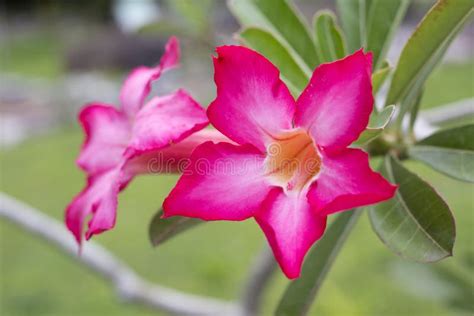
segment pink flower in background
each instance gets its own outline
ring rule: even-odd
[[[165,217],[177,215],[210,220],[241,220],[254,217],[264,232],[282,269],[289,279],[299,276],[304,257],[311,246],[322,236],[326,226],[326,219],[329,214],[382,201],[393,197],[396,188],[377,173],[371,170],[367,154],[359,149],[348,148],[366,127],[373,108],[373,101],[371,81],[371,55],[359,51],[341,60],[319,66],[314,72],[308,85],[296,102],[285,84],[279,79],[279,70],[261,55],[247,48],[236,46],[224,46],[217,49],[218,57],[214,59],[217,96],[207,111],[210,122],[225,135],[239,145],[207,142],[197,147],[191,156],[191,162],[164,203]]]
[[[141,173],[175,171],[179,159],[188,157],[195,146],[206,140],[214,139],[222,140],[226,139],[211,131],[202,131],[195,134],[209,123],[202,107],[182,90],[163,96],[155,97],[144,104],[145,99],[149,94],[152,81],[158,79],[163,72],[177,65],[179,61],[179,44],[177,39],[173,37],[167,43],[165,52],[158,66],[153,68],[141,67],[134,70],[125,81],[120,94],[121,107],[118,109],[112,105],[100,104],[87,105],[80,113],[79,119],[87,136],[77,162],[88,175],[87,187],[75,197],[66,210],[66,224],[77,240],[81,244],[83,226],[85,218],[92,214],[86,234],[86,238],[112,228],[115,223],[118,193],[125,188],[134,175]],[[163,161],[155,161],[155,167],[163,168],[163,163],[170,164],[166,170],[152,170],[151,159],[159,159]]]

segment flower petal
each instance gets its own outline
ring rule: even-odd
[[[323,152],[323,160],[321,172],[318,178],[308,192],[308,198],[310,202],[319,214],[326,215],[340,211],[376,203],[389,199],[393,197],[397,188],[379,174],[370,169],[368,154],[358,149],[346,149],[337,154],[333,155]]]
[[[68,228],[74,235],[78,243],[81,244],[84,220],[91,214],[93,214],[89,224],[89,228],[86,234],[86,239],[88,239],[93,235],[111,229],[115,224],[117,204],[117,196],[120,190],[122,190],[131,179],[131,177],[124,177],[119,167],[115,168],[104,173],[89,178],[87,186],[82,192],[78,194],[68,206],[66,210],[66,224]]]
[[[156,97],[149,101],[137,114],[133,125],[131,138],[126,153],[127,158],[131,158],[148,151],[159,149],[180,141],[184,138],[208,125],[208,120],[203,108],[186,93],[182,90],[178,90],[177,92],[163,97]]]
[[[355,53],[343,59],[334,62],[321,65],[315,70],[309,84],[298,99],[295,116],[295,125],[306,128],[312,136],[317,144],[328,149],[340,149],[345,148],[358,138],[360,134],[367,126],[373,107],[373,99],[370,72],[371,64],[371,54],[365,55],[361,49]]]
[[[249,143],[264,151],[269,140],[282,130],[292,128],[292,120],[294,112],[294,100],[285,84],[279,79],[279,70],[264,57],[256,52],[241,46],[223,46],[217,48],[218,57],[214,59],[215,74],[214,78],[217,88],[217,97],[210,105],[208,111],[209,120],[217,129],[230,138],[240,144]]]
[[[185,167],[189,165],[189,161],[191,154],[195,148],[205,142],[210,141],[216,143],[221,142],[234,143],[218,131],[214,129],[203,129],[194,133],[180,141],[165,148],[149,151],[143,154],[138,155],[132,159],[128,160],[124,167],[124,171],[134,174],[167,173],[183,173]]]
[[[114,167],[123,159],[122,156],[125,150],[130,134],[130,124],[127,118],[112,105],[93,104],[82,109],[79,115],[79,119],[83,127],[86,137],[83,147],[77,160],[77,164],[90,175],[94,175]]]
[[[281,188],[275,188],[269,195],[262,207],[262,211],[258,213],[255,217],[258,223],[264,232],[273,250],[275,257],[286,276],[291,279],[299,277],[303,261],[306,254],[314,243],[322,237],[326,226],[326,217],[317,215],[312,209],[304,193],[295,193],[285,194]]]
[[[191,156],[189,165],[170,194],[163,203],[165,217],[177,215],[198,218],[205,220],[243,220],[252,216],[259,208],[271,188],[264,175],[264,156],[251,145],[237,146],[226,143],[213,144],[212,142],[206,142],[196,148]]]
[[[139,110],[150,91],[151,87],[151,82],[159,78],[162,72],[177,66],[180,56],[179,40],[175,37],[171,37],[167,43],[165,48],[165,52],[160,61],[159,65],[151,68],[142,66],[134,69],[125,81],[120,94],[120,99],[123,111],[129,116],[132,116]]]

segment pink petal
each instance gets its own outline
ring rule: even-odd
[[[124,177],[119,167],[103,173],[89,178],[86,188],[80,193],[74,199],[68,206],[66,210],[66,224],[68,228],[74,235],[78,243],[81,244],[84,221],[91,213],[92,217],[89,223],[89,228],[86,234],[86,239],[88,239],[93,235],[111,229],[115,224],[117,204],[117,195],[126,185],[130,181],[131,177]]]
[[[321,172],[318,178],[308,192],[308,198],[310,202],[319,214],[326,215],[340,211],[376,203],[389,199],[393,197],[397,188],[380,175],[372,170],[369,165],[369,159],[368,154],[358,149],[346,149],[335,155],[323,152],[323,159]]]
[[[163,56],[161,57],[159,65],[162,69],[162,71],[166,71],[167,70],[175,67],[178,66],[180,58],[180,46],[179,41],[175,36],[171,36],[168,41],[165,47],[165,52]]]
[[[120,99],[123,111],[129,116],[133,116],[139,109],[150,92],[151,86],[151,82],[158,79],[161,75],[162,72],[177,66],[180,56],[180,52],[178,39],[175,37],[171,37],[165,47],[165,52],[160,61],[159,65],[151,68],[142,66],[134,69],[125,81],[120,94]]]
[[[264,175],[264,156],[251,145],[237,146],[226,143],[215,144],[207,142],[196,148],[191,156],[189,165],[168,197],[164,201],[164,213],[166,217],[177,215],[198,218],[205,220],[243,220],[252,216],[258,209],[268,193],[271,189]]]
[[[122,113],[112,106],[99,104],[95,104],[84,107],[78,116],[86,135],[86,138],[83,147],[77,160],[77,164],[90,175],[99,173],[114,167],[122,160],[122,155],[125,150],[131,130],[129,121]]]
[[[262,207],[262,210],[255,217],[265,234],[273,250],[275,257],[286,276],[291,279],[299,277],[303,261],[306,254],[314,243],[322,237],[326,226],[326,217],[317,215],[311,208],[304,193],[297,193],[293,192],[286,195],[281,188],[275,188],[270,194]]]
[[[373,108],[373,100],[370,71],[371,65],[371,54],[364,55],[363,50],[359,51],[343,59],[334,62],[321,65],[315,70],[309,84],[298,99],[295,116],[295,125],[307,128],[317,144],[328,149],[340,149],[345,148],[358,138],[360,134],[366,127]]]
[[[217,97],[209,107],[208,112],[209,119],[214,126],[228,137],[240,144],[248,143],[254,145],[263,152],[271,138],[282,130],[292,128],[292,121],[294,110],[294,100],[285,84],[279,79],[279,70],[264,57],[256,52],[241,46],[223,46],[217,48],[218,57],[214,59],[215,74],[214,78],[217,88]]]
[[[133,174],[166,173],[183,173],[184,169],[189,165],[189,159],[195,148],[205,142],[210,141],[215,143],[222,142],[234,143],[218,131],[214,129],[203,129],[194,133],[180,141],[162,149],[154,150],[141,154],[127,161],[124,170]]]
[[[186,93],[182,90],[178,90],[177,92],[163,97],[156,97],[149,101],[137,114],[133,125],[132,134],[126,154],[129,159],[149,151],[159,149],[180,141],[191,134],[205,127],[208,123],[207,117],[203,108]]]

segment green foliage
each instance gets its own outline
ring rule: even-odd
[[[410,0],[372,0],[368,12],[366,31],[367,33],[367,41],[366,50],[373,52],[374,62],[374,69],[378,69],[381,68],[382,62],[387,52],[393,36],[401,21],[405,15]]]
[[[355,0],[351,1],[343,0],[337,0],[337,5],[339,13],[341,17],[342,25],[347,42],[349,54],[361,48],[366,46],[366,21],[367,9],[370,5],[368,0]]]
[[[301,67],[304,67],[304,71],[310,71],[316,67],[320,62],[314,43],[311,38],[308,26],[297,10],[286,0],[229,0],[229,7],[240,23],[243,27],[257,26],[271,33],[283,45],[287,48]]]
[[[326,11],[320,11],[316,13],[313,19],[313,25],[316,47],[321,58],[321,62],[330,62],[342,58],[346,55],[346,45],[341,31],[337,25],[335,15],[330,11],[324,10]]]
[[[375,108],[369,119],[368,127],[364,130],[355,143],[355,144],[359,146],[364,145],[375,139],[377,137],[382,133],[384,129],[389,123],[392,117],[395,110],[395,106],[391,105],[393,106],[385,107],[382,111],[378,112]]]
[[[160,245],[169,239],[180,233],[189,229],[203,222],[203,221],[197,219],[177,216],[172,217],[168,218],[162,218],[163,214],[163,210],[161,208],[153,217],[149,227],[149,237],[151,242],[154,247]]]
[[[287,288],[281,299],[275,314],[279,316],[283,316],[306,315],[322,284],[336,257],[343,245],[360,214],[360,211],[348,211],[338,215],[337,219],[332,223],[321,240],[313,247],[305,260],[300,278],[291,282]]]
[[[422,140],[409,149],[409,155],[414,158],[425,163],[435,169],[447,175],[462,181],[474,182],[474,124],[462,126],[440,131]]]
[[[283,45],[269,32],[257,27],[250,27],[241,31],[239,35],[242,41],[248,46],[258,51],[268,58],[271,62],[277,66],[280,71],[283,80],[288,86],[294,95],[297,96],[305,87],[309,79],[309,74],[303,72],[293,57]]]
[[[393,77],[389,92],[387,97],[386,104],[400,104],[400,111],[402,115],[410,110],[407,105],[411,104],[411,100],[417,97],[427,78],[444,54],[449,45],[466,22],[471,14],[474,4],[473,0],[439,0],[421,22],[406,44],[402,52]]]
[[[373,228],[382,241],[397,254],[409,259],[421,262],[433,262],[451,256],[455,238],[455,230],[454,219],[447,204],[432,187],[418,176],[407,169],[397,160],[391,156],[387,156],[382,167],[381,173],[388,179],[399,186],[395,198],[371,207],[369,214]]]
[[[337,0],[337,4],[338,10],[341,16],[344,32],[347,39],[348,47],[348,52],[351,53],[363,47],[367,51],[372,51],[374,55],[374,70],[381,68],[383,59],[384,59],[393,36],[404,16],[410,0]]]

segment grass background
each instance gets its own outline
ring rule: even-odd
[[[256,254],[265,242],[256,224],[250,221],[240,223],[218,222],[200,225],[153,250],[148,240],[147,231],[149,222],[176,181],[177,176],[146,176],[135,179],[128,189],[120,195],[117,225],[115,229],[95,238],[144,276],[163,285],[194,293],[229,299],[238,296],[248,268]],[[0,310],[2,315],[161,315],[143,307],[124,304],[118,301],[114,292],[106,282],[42,240],[32,236],[6,221],[0,219],[1,272],[0,277]],[[321,315],[459,315],[467,312],[450,307],[443,301],[414,295],[407,290],[407,285],[394,272],[394,266],[401,261],[381,243],[371,229],[365,213],[355,227],[327,279],[311,313]],[[83,185],[84,178],[74,164],[82,139],[79,128],[56,131],[47,136],[34,138],[16,147],[0,152],[1,174],[1,190],[29,203],[61,221],[64,207]],[[457,272],[472,250],[474,220],[473,215],[473,186],[452,180],[416,163],[408,162],[409,167],[430,181],[451,206],[457,222],[457,238],[454,257],[434,265]],[[473,63],[467,64],[444,65],[435,72],[428,82],[423,103],[425,108],[473,96]],[[34,61],[13,53],[7,70],[56,78],[62,71],[60,66],[51,62],[56,51],[28,40],[12,43],[18,46],[14,51],[28,51],[30,46],[36,48]],[[266,296],[264,313],[270,315],[288,282],[278,270]],[[465,276],[472,283],[472,269]]]

